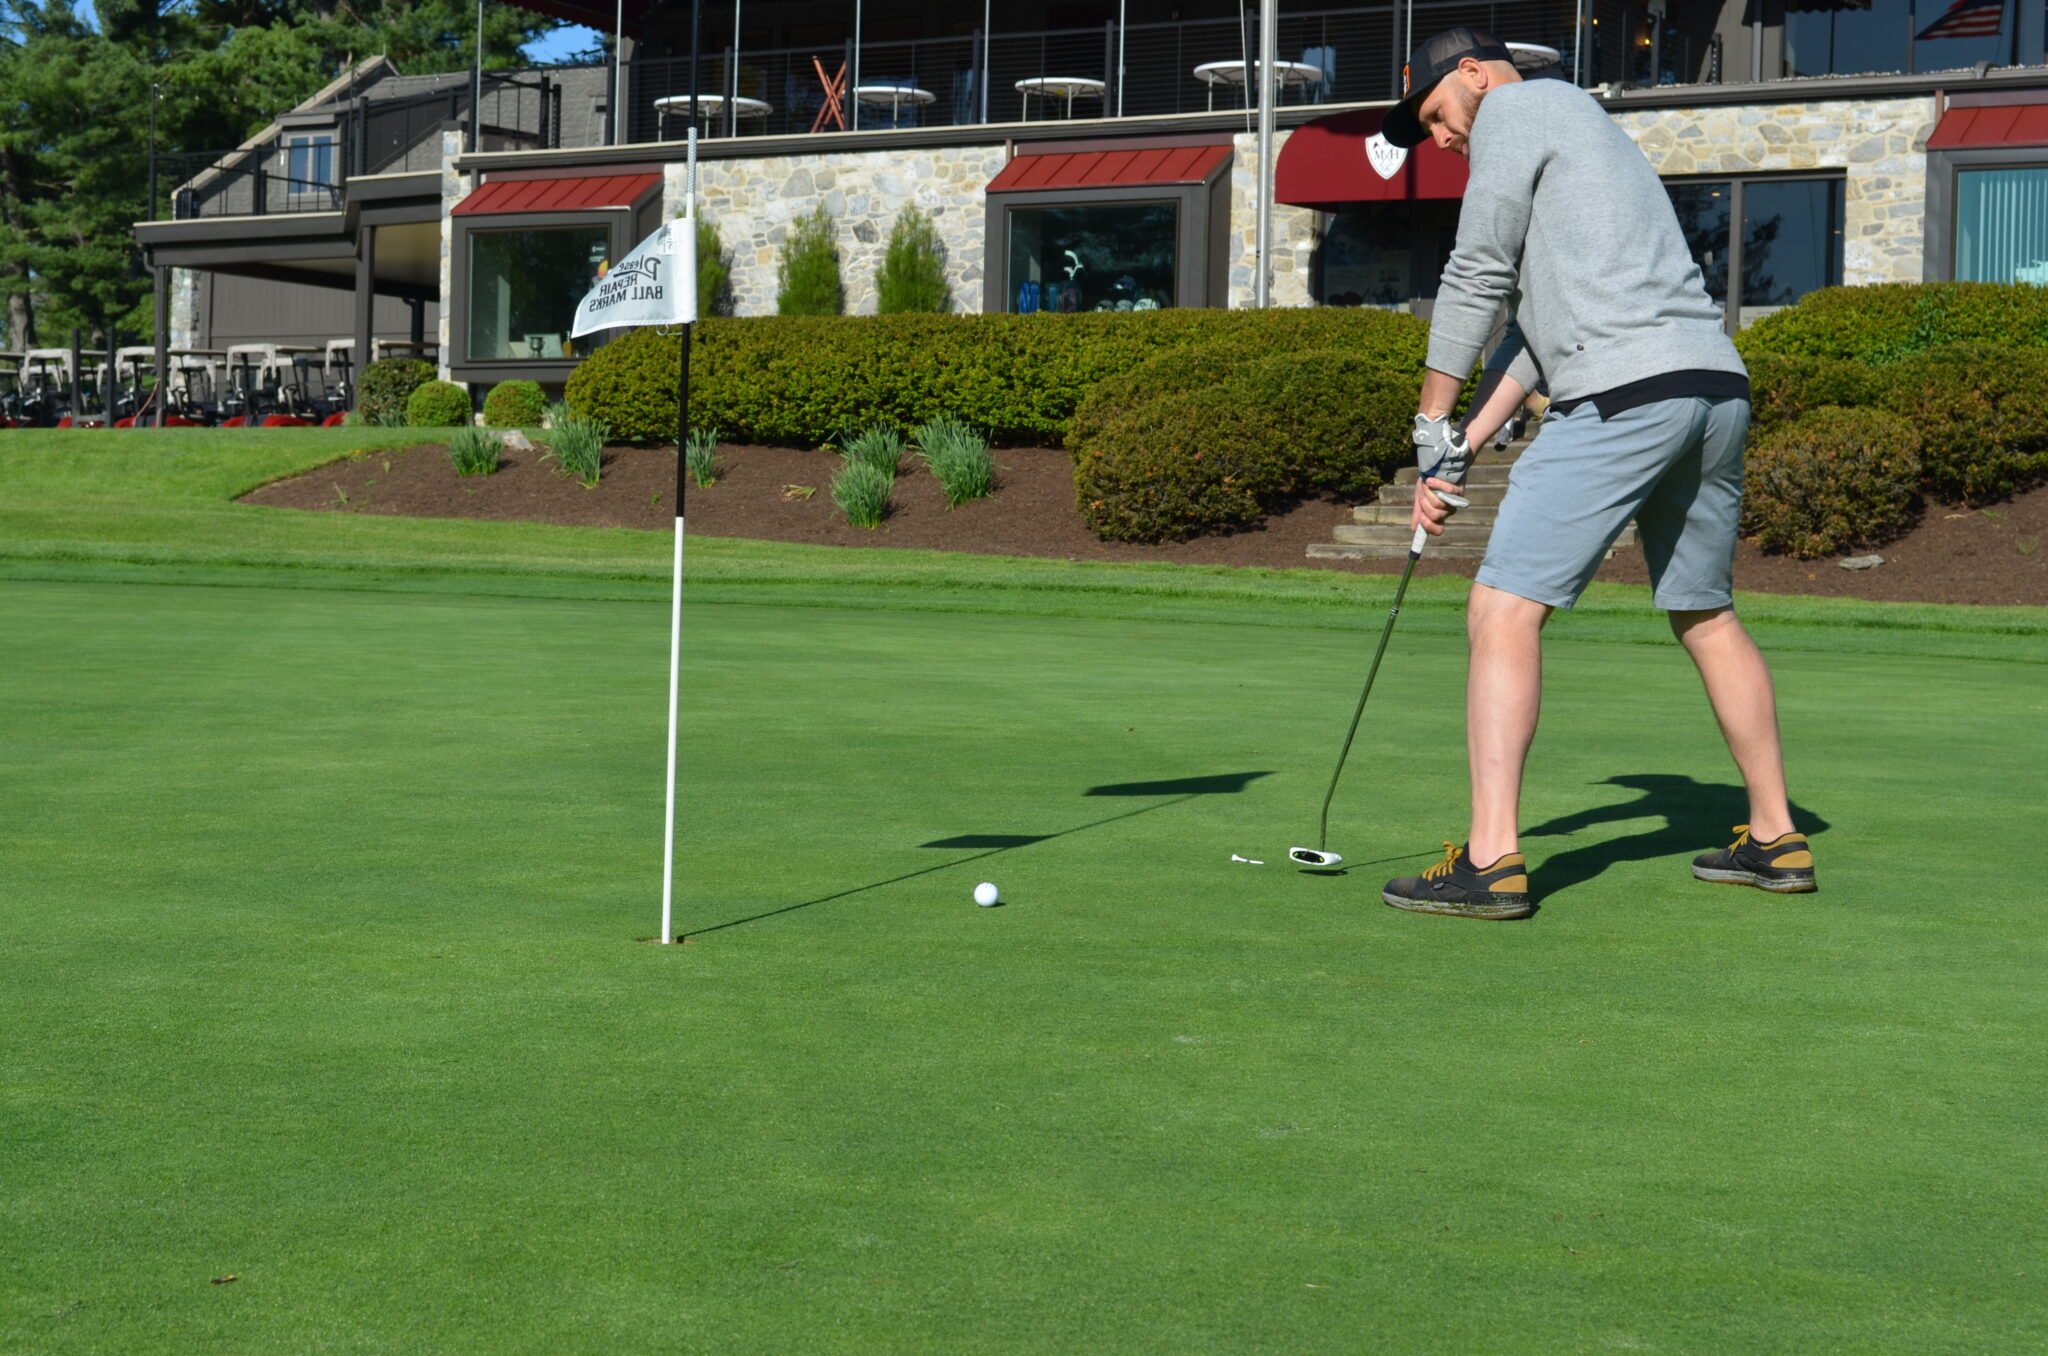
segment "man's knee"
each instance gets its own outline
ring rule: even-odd
[[[1487,640],[1538,636],[1553,609],[1548,605],[1476,582],[1468,598],[1468,636],[1475,645]]]
[[[1681,642],[1689,646],[1697,640],[1710,638],[1732,626],[1738,630],[1742,627],[1731,606],[1704,610],[1672,610],[1667,615],[1674,634]]]

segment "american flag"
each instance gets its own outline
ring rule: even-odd
[[[1998,36],[2002,31],[2005,6],[2004,0],[1955,0],[1948,10],[1935,22],[1916,35],[1916,40],[1947,38],[1977,38]]]

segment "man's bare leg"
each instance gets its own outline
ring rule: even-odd
[[[1669,623],[1698,668],[1716,717],[1748,791],[1751,840],[1768,843],[1793,830],[1786,789],[1772,678],[1767,663],[1731,607],[1709,611],[1672,611]]]
[[[1468,635],[1470,650],[1467,690],[1467,733],[1473,816],[1467,845],[1472,862],[1483,867],[1507,854],[1518,851],[1518,808],[1524,763],[1537,726],[1541,691],[1541,631],[1552,610],[1546,605],[1475,582],[1468,603]]]

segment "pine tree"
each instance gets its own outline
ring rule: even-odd
[[[844,313],[845,292],[834,223],[821,202],[812,214],[794,222],[779,254],[777,310],[781,315],[839,315]]]
[[[883,262],[876,275],[878,313],[921,312],[943,312],[950,309],[950,292],[945,273],[945,249],[931,217],[913,204],[905,204],[894,223]]]

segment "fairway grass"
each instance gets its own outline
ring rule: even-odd
[[[669,543],[660,535],[289,514],[228,504],[236,486],[350,449],[306,439],[232,453],[199,439],[188,484],[124,448],[125,469],[0,445],[0,687],[7,695],[0,889],[0,1352],[2020,1351],[2044,1346],[2048,922],[2011,830],[2038,818],[2048,635],[2042,612],[1763,600],[1749,608],[1776,664],[1794,795],[1819,857],[1822,892],[1791,899],[1691,882],[1686,857],[1729,840],[1743,802],[1694,676],[1635,590],[1603,589],[1554,627],[1524,819],[1540,913],[1527,924],[1475,924],[1384,909],[1380,881],[1425,866],[1463,818],[1461,582],[1417,582],[1333,809],[1331,844],[1361,866],[1324,879],[1279,864],[1306,840],[1392,581],[694,542],[685,629],[677,925],[687,944],[645,945],[658,924]],[[1002,885],[1003,908],[973,906],[978,880]]]

